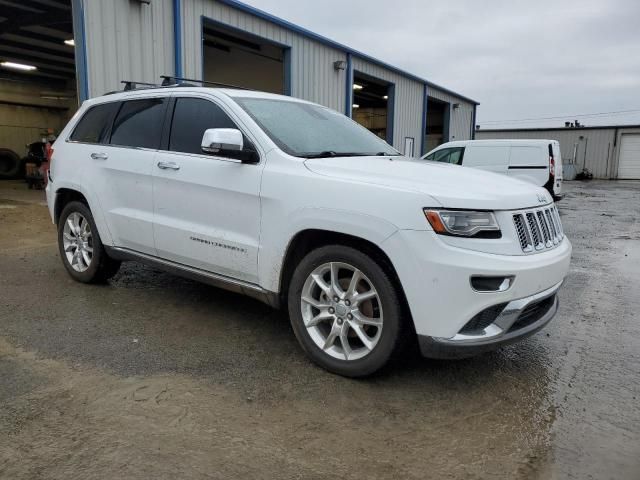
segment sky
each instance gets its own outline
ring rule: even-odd
[[[586,125],[640,124],[640,0],[438,0],[244,0],[254,6],[480,102],[477,121],[482,128],[563,126],[565,121],[577,120]],[[585,116],[593,113],[608,113],[607,115]]]

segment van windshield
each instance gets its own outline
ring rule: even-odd
[[[234,99],[254,120],[279,148],[290,155],[303,158],[314,158],[348,156],[400,155],[400,153],[384,141],[360,125],[343,115],[327,108],[317,105],[285,100],[243,97]]]

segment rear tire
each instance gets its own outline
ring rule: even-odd
[[[400,347],[403,328],[402,308],[398,293],[389,276],[377,262],[367,255],[355,249],[340,245],[330,245],[311,251],[297,266],[292,277],[288,293],[288,309],[293,330],[302,348],[314,362],[328,371],[348,377],[362,377],[370,375],[385,366]]]
[[[74,280],[84,283],[100,283],[112,278],[118,271],[122,262],[113,259],[108,256],[101,241],[94,219],[88,206],[82,202],[74,201],[66,205],[61,213],[58,225],[58,242],[60,255],[65,268]]]

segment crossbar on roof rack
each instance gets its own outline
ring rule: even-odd
[[[152,83],[133,81],[131,81],[124,80],[120,82],[125,85],[124,89],[123,90],[125,91],[134,90],[138,88],[138,86],[149,87],[158,87],[158,85]]]
[[[181,77],[169,76],[164,75],[159,78],[163,78],[162,86],[166,86],[173,85],[178,83],[178,81],[187,82],[199,83],[199,84],[216,86],[220,87],[237,89],[244,90],[252,90],[248,88],[242,87],[237,85],[201,80],[185,78]]]

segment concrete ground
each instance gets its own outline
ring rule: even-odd
[[[574,246],[572,269],[561,294],[561,307],[555,320],[543,331],[524,342],[478,358],[454,362],[424,360],[411,355],[372,379],[353,381],[326,373],[310,363],[298,347],[285,315],[252,300],[134,264],[127,264],[109,285],[89,286],[72,282],[61,264],[42,192],[28,192],[20,182],[0,182],[0,479],[56,479],[345,478],[551,478],[640,479],[640,182],[566,183],[567,197],[559,204],[565,228]]]

